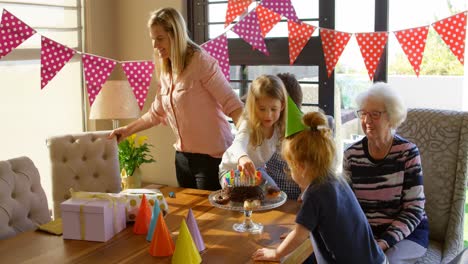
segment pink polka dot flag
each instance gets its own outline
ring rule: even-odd
[[[256,10],[258,17],[263,38],[267,37],[266,36],[271,30],[281,19],[281,15],[272,11],[271,10],[260,5],[258,6],[257,6]]]
[[[201,45],[211,56],[218,60],[220,67],[228,82],[230,81],[230,64],[229,59],[228,46],[226,34],[225,34],[220,35],[220,36]]]
[[[352,35],[351,33],[342,32],[324,28],[320,28],[320,35],[322,43],[323,50],[327,71],[328,77],[330,77],[340,57],[344,50]]]
[[[355,33],[356,38],[368,72],[370,79],[373,80],[375,72],[381,57],[382,53],[387,41],[388,37],[388,32],[371,32],[367,33]]]
[[[226,27],[234,21],[234,19],[246,11],[247,11],[248,6],[252,3],[252,0],[229,0],[225,19],[225,27]]]
[[[303,23],[299,24],[292,21],[288,19],[288,29],[289,35],[288,33],[289,50],[290,64],[292,65],[295,61],[300,53],[311,37],[316,28],[311,25]]]
[[[264,39],[261,34],[260,26],[257,15],[256,10],[252,11],[233,27],[232,31],[239,35],[242,39],[248,43],[255,49],[257,49],[267,55],[269,55]]]
[[[135,62],[122,62],[122,67],[126,75],[130,85],[131,86],[139,107],[142,111],[147,96],[150,83],[154,69],[154,63],[151,61],[137,61]]]
[[[420,67],[422,60],[427,38],[429,26],[420,27],[416,28],[402,30],[398,31],[393,31],[402,48],[414,70],[418,77],[420,72]]]
[[[46,86],[74,55],[76,51],[52,40],[43,36],[41,38],[41,90]]]
[[[452,52],[458,59],[463,65],[464,63],[465,41],[466,33],[467,17],[468,11],[466,11],[444,19],[436,22],[432,24],[433,27],[440,36],[449,47]]]
[[[0,21],[0,59],[10,53],[14,49],[36,33],[36,31],[23,22],[9,12],[3,8],[1,23]]]
[[[95,98],[99,93],[101,89],[103,84],[104,84],[114,68],[117,62],[113,60],[109,59],[88,54],[83,54],[82,59],[84,69],[85,81],[87,85],[88,97],[89,102],[91,107],[94,102]]]
[[[263,0],[261,3],[262,6],[271,10],[285,17],[289,20],[292,20],[293,22],[300,23],[300,21],[297,16],[296,12],[290,0]]]

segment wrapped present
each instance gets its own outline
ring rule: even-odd
[[[84,240],[104,242],[110,239],[116,234],[126,228],[125,199],[121,198],[118,194],[99,193],[77,192],[72,192],[72,197],[61,204],[63,231],[63,239],[69,239]]]
[[[136,216],[138,212],[138,209],[141,203],[142,196],[144,194],[152,209],[156,201],[159,205],[160,209],[164,216],[169,212],[169,208],[167,203],[163,195],[160,190],[156,189],[126,189],[119,194],[126,199],[127,221],[135,221]]]

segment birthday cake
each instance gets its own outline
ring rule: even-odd
[[[243,175],[236,172],[231,172],[227,177],[228,181],[228,185],[215,197],[214,201],[219,204],[226,204],[230,202],[239,203],[243,203],[246,201],[262,201],[266,199],[270,199],[275,198],[279,196],[281,192],[279,188],[275,186],[270,185],[262,184],[262,178],[260,172],[257,172],[255,180],[245,180]]]

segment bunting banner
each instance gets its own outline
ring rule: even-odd
[[[224,34],[201,45],[201,47],[205,49],[211,56],[218,60],[219,65],[228,82],[230,81],[230,66],[228,49],[228,45],[227,38],[226,34]]]
[[[135,61],[131,62],[122,62],[122,67],[126,75],[130,85],[131,86],[139,107],[141,111],[142,110],[147,97],[150,84],[153,72],[155,67],[153,61]]]
[[[262,36],[259,23],[257,14],[255,9],[246,16],[232,28],[232,31],[239,35],[242,39],[248,43],[255,49],[257,49],[267,55],[269,55],[266,45]]]
[[[466,35],[467,15],[468,11],[465,11],[444,19],[432,24],[433,27],[460,62],[464,65],[465,39]]]
[[[322,43],[323,50],[327,71],[328,78],[330,77],[340,57],[344,50],[352,35],[351,33],[342,32],[324,28],[320,28],[320,35]]]
[[[43,89],[70,60],[76,53],[76,51],[46,37],[42,36],[41,39],[41,89]]]
[[[373,80],[376,70],[382,54],[388,38],[388,32],[371,32],[369,33],[355,33],[356,38],[366,67],[371,81]]]
[[[300,21],[292,4],[290,0],[264,0],[260,2],[262,6],[271,10],[285,17],[290,21],[292,21],[296,23],[300,23]]]
[[[88,54],[82,54],[82,60],[84,71],[84,78],[87,86],[88,96],[89,103],[91,107],[94,102],[95,98],[98,94],[117,63],[116,61],[109,59]]]
[[[266,8],[261,5],[257,6],[256,10],[258,17],[263,38],[267,37],[266,36],[276,24],[280,22],[281,18],[281,15],[277,13],[270,10],[270,9]]]
[[[300,53],[311,37],[316,28],[313,26],[305,23],[299,24],[289,20],[288,23],[288,29],[289,35],[288,33],[289,50],[290,64],[292,65],[295,61]]]
[[[405,30],[395,31],[394,33],[415,72],[418,77],[420,72],[420,67],[422,60],[429,28],[429,26],[422,27],[414,28]]]
[[[234,19],[243,13],[247,11],[248,6],[252,3],[252,0],[229,0],[228,3],[227,12],[226,10],[225,27],[226,27],[234,21]]]
[[[0,23],[0,40],[2,41],[0,44],[0,59],[7,55],[13,50],[36,33],[36,31],[12,14],[5,9],[3,9],[1,22]]]

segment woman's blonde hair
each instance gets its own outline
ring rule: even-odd
[[[282,110],[279,119],[275,124],[275,128],[279,128],[280,135],[284,136],[285,111],[287,96],[287,92],[281,79],[273,75],[261,75],[253,81],[248,92],[245,109],[244,108],[243,118],[247,121],[250,128],[250,144],[255,147],[261,145],[265,139],[262,133],[261,126],[261,121],[256,114],[256,108],[257,100],[263,97],[268,97],[278,99],[282,105]]]
[[[328,122],[326,116],[319,112],[309,112],[303,116],[302,120],[306,129],[291,136],[284,139],[282,149],[282,155],[290,167],[291,173],[298,176],[297,171],[298,166],[305,169],[304,176],[308,178],[312,182],[324,182],[330,177],[339,179],[334,172],[336,161],[336,149],[332,131],[328,126]]]
[[[164,59],[160,62],[162,71],[166,73],[172,73],[173,76],[178,76],[184,70],[195,50],[200,50],[200,47],[189,38],[187,31],[186,24],[181,14],[176,10],[172,8],[161,8],[152,13],[148,21],[148,28],[152,28],[154,26],[161,26],[168,34],[170,42],[170,59]],[[154,56],[158,57],[156,51]]]

